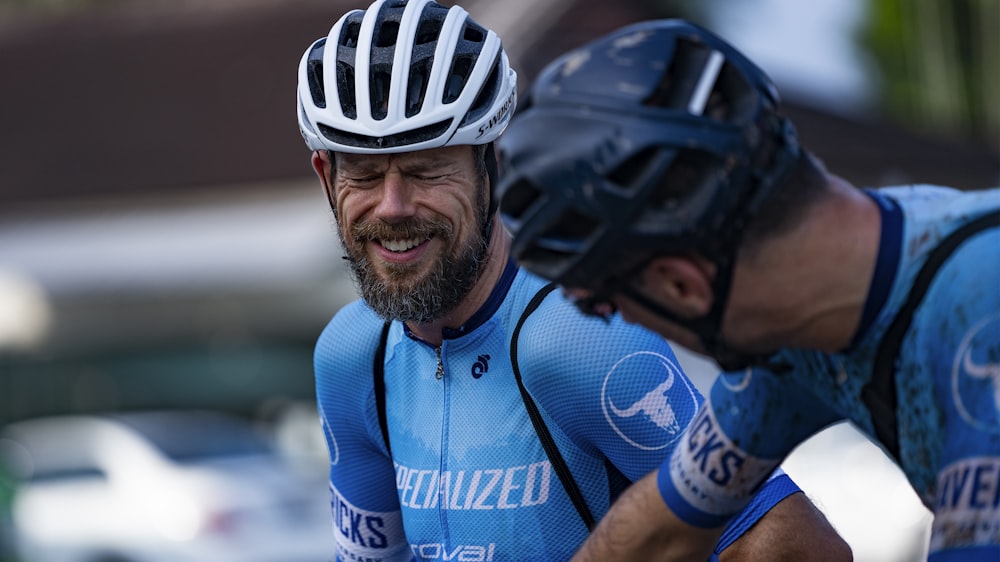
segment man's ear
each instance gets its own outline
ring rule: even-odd
[[[704,316],[711,308],[714,298],[712,286],[712,277],[714,270],[711,264],[687,257],[673,256],[662,256],[653,259],[643,271],[641,288],[643,292],[666,304],[668,308],[685,317],[694,318]]]
[[[331,160],[332,156],[326,151],[318,150],[313,152],[311,159],[312,166],[320,181],[329,203],[335,211],[335,202],[333,190],[331,184],[331,173],[333,166]]]

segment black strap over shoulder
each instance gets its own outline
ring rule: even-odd
[[[515,378],[525,406],[535,430],[558,478],[584,523],[590,532],[595,527],[596,521],[579,487],[573,477],[552,436],[544,422],[537,407],[523,383],[517,360],[517,348],[519,333],[526,319],[540,304],[549,293],[557,287],[553,282],[545,286],[536,293],[523,312],[513,332],[510,353]]]
[[[386,449],[390,457],[392,456],[389,439],[387,422],[386,417],[385,394],[384,369],[384,360],[386,349],[388,333],[392,322],[387,322],[384,323],[379,342],[374,358],[373,370],[374,378],[374,392],[379,423]]]
[[[904,337],[910,326],[914,312],[920,304],[936,273],[953,251],[974,234],[986,229],[1000,226],[1000,209],[982,216],[964,225],[952,233],[934,248],[918,273],[905,302],[883,337],[876,356],[871,381],[862,389],[862,398],[870,412],[877,437],[897,463],[900,459],[897,414],[898,401],[897,392],[898,355]]]

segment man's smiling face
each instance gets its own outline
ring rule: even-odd
[[[487,243],[482,232],[487,210],[486,179],[474,160],[478,152],[469,146],[454,146],[404,153],[371,155],[336,153],[331,173],[332,196],[342,242],[362,296],[375,311],[385,318],[417,322],[428,322],[441,317],[455,308],[468,293],[478,278],[487,252]]]

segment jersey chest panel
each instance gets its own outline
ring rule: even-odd
[[[582,523],[575,524],[582,534],[566,532],[565,516],[577,517],[536,435],[517,388],[503,330],[480,330],[458,340],[446,340],[439,350],[443,375],[438,379],[439,351],[405,337],[386,357],[386,401],[397,487],[406,534],[415,555],[421,559],[501,560],[568,557],[586,534]]]

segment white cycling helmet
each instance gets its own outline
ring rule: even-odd
[[[461,6],[444,7],[431,0],[378,0],[367,9],[348,12],[333,25],[328,36],[311,44],[300,61],[298,79],[298,118],[300,130],[309,149],[356,153],[404,152],[451,145],[472,145],[492,143],[504,130],[516,105],[516,76],[496,34],[473,21]]]

